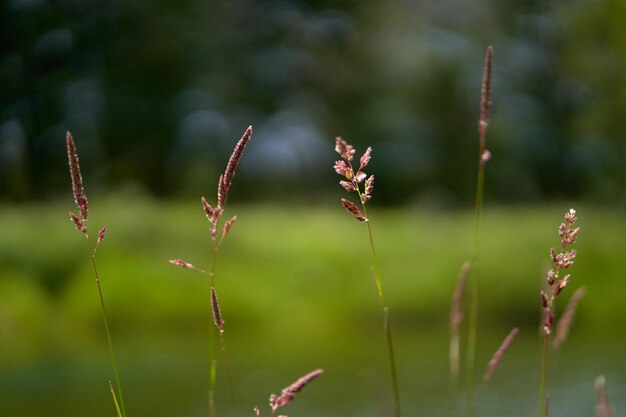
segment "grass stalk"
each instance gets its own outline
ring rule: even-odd
[[[543,341],[542,360],[541,364],[540,383],[540,405],[539,403],[541,417],[548,417],[548,404],[546,398],[545,392],[546,382],[547,366],[548,358],[548,335],[544,333]]]
[[[215,393],[217,378],[216,360],[212,357],[210,364],[210,385],[208,397],[209,405],[209,417],[216,417],[215,397]],[[210,356],[213,356],[210,350]]]
[[[78,154],[75,142],[71,133],[67,131],[66,136],[66,145],[71,183],[74,200],[78,209],[78,215],[71,212],[69,213],[70,219],[86,239],[88,253],[92,264],[99,297],[100,304],[104,322],[107,341],[113,369],[115,384],[119,397],[119,402],[111,383],[109,382],[114,403],[119,417],[126,417],[126,413],[123,394],[120,381],[109,325],[100,278],[97,267],[96,259],[96,253],[99,245],[106,235],[107,228],[103,227],[97,234],[97,239],[93,249],[89,236],[87,224],[89,212],[88,200],[84,191],[82,175],[80,167]]]
[[[341,138],[337,136],[335,150],[343,159],[335,162],[334,169],[337,173],[346,179],[339,182],[344,189],[349,192],[355,192],[358,196],[361,209],[352,201],[342,198],[342,205],[357,221],[366,222],[373,265],[372,269],[378,296],[381,304],[383,316],[383,325],[387,348],[392,385],[394,408],[394,417],[401,417],[400,397],[398,379],[388,307],[385,299],[378,258],[375,246],[370,222],[367,213],[366,203],[371,199],[374,186],[374,175],[369,176],[362,171],[368,164],[371,158],[372,147],[368,147],[364,154],[359,158],[359,167],[356,173],[352,162],[355,151],[353,147]]]
[[[387,349],[390,371],[394,404],[394,415],[397,417],[401,416],[400,394],[393,342],[391,327],[389,320],[389,310],[385,300],[378,259],[372,234],[370,222],[366,221],[367,227],[372,257],[374,276],[378,294],[381,304],[383,312],[383,323],[386,340]],[[363,204],[363,213],[367,218],[367,211]]]
[[[95,259],[96,250],[94,250],[91,255],[91,259],[98,291],[100,303],[105,329],[109,351],[114,375],[115,387],[117,390],[119,398],[119,405],[114,396],[114,401],[116,406],[121,412],[121,417],[126,417],[126,413],[123,392],[121,386],[117,364],[108,322],[109,322],[107,314],[97,266]]]
[[[574,227],[577,220],[576,214],[576,210],[571,209],[564,214],[564,222],[559,226],[560,246],[561,251],[559,254],[555,248],[551,248],[550,253],[550,257],[553,264],[552,268],[547,272],[546,280],[549,288],[548,293],[542,290],[540,292],[540,297],[543,316],[542,325],[543,341],[539,393],[540,417],[549,417],[549,406],[548,397],[546,393],[546,386],[549,340],[554,328],[554,322],[555,318],[554,307],[555,299],[569,283],[572,274],[562,276],[563,272],[572,266],[576,257],[576,250],[568,248],[575,243],[577,237],[580,231],[580,227]],[[572,309],[575,308],[571,305],[569,315],[573,314]]]
[[[472,272],[469,277],[469,283],[471,288],[468,327],[466,362],[466,390],[465,417],[471,417],[473,413],[475,370],[475,361],[477,338],[478,306],[478,292],[477,275],[480,252],[480,230],[482,217],[484,194],[485,164],[490,158],[490,153],[486,148],[486,136],[488,128],[491,102],[492,59],[493,50],[490,45],[486,51],[483,73],[480,104],[480,115],[478,125],[478,135],[479,141],[475,212],[475,220],[474,243],[471,266]]]
[[[122,415],[115,391],[111,381],[109,381],[110,392],[111,392],[112,397],[116,410],[117,415],[118,417],[122,417]]]

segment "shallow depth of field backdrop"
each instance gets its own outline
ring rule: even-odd
[[[552,416],[592,416],[595,399],[593,378],[605,373],[611,398],[620,416],[626,411],[626,359],[624,253],[626,245],[626,5],[623,0],[538,1],[533,0],[317,2],[275,1],[133,1],[129,2],[14,0],[0,4],[0,415],[36,417],[115,416],[107,382],[112,376],[95,286],[83,240],[66,215],[73,207],[64,142],[66,129],[73,132],[81,159],[92,228],[107,224],[109,230],[98,256],[129,416],[206,416],[208,379],[209,284],[203,276],[168,265],[168,259],[181,258],[207,268],[211,243],[199,196],[214,202],[217,180],[237,139],[250,123],[256,129],[231,188],[228,213],[240,216],[219,254],[218,281],[240,414],[252,416],[251,408],[302,374],[319,366],[326,371],[284,412],[292,416],[378,416],[390,413],[391,401],[379,306],[371,276],[366,230],[339,205],[343,192],[333,171],[335,135],[341,135],[361,152],[370,144],[374,150],[368,172],[377,175],[370,213],[393,323],[405,416],[443,416],[448,414],[448,312],[459,266],[472,255],[478,109],[484,52],[489,43],[494,47],[493,109],[487,145],[493,155],[486,168],[486,197],[481,244],[478,374],[511,326],[521,331],[481,400],[477,416],[537,416],[540,350],[538,294],[549,264],[548,249],[558,243],[557,228],[566,209],[577,207],[581,230],[572,281],[558,309],[579,285],[587,288],[569,339],[551,361],[548,383]],[[219,416],[229,415],[226,376],[219,368],[217,398]]]

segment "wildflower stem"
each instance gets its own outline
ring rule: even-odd
[[[542,355],[541,375],[540,380],[540,413],[541,417],[548,417],[547,405],[545,393],[545,385],[547,369],[548,353],[548,340],[549,336],[546,334],[544,334],[543,350]]]
[[[112,385],[111,381],[109,381],[109,384],[110,390],[115,407],[116,411],[118,417],[122,417],[122,415],[118,401],[116,396],[115,391]]]
[[[111,336],[108,323],[108,317],[106,311],[100,280],[95,259],[95,249],[90,256],[94,272],[98,290],[100,303],[105,327],[106,334],[114,375],[115,383],[119,397],[119,407],[121,410],[121,416],[126,417],[125,407],[123,394],[120,382],[120,380]],[[118,406],[116,402],[116,409]]]
[[[475,231],[472,264],[473,273],[469,277],[471,288],[470,313],[468,325],[468,341],[466,361],[466,393],[465,416],[471,417],[473,413],[475,368],[475,358],[477,338],[478,305],[477,270],[480,252],[479,247],[484,191],[485,165],[490,156],[489,152],[486,148],[486,138],[489,122],[491,103],[492,57],[493,51],[490,45],[486,52],[483,73],[483,80],[481,89],[480,112],[478,127],[478,137],[479,141],[475,212]]]
[[[476,278],[470,275],[471,287],[471,298],[468,325],[468,331],[466,363],[466,392],[465,415],[466,417],[470,417],[473,413],[475,366],[475,360],[477,333],[478,301],[478,292]]]
[[[237,417],[237,404],[230,365],[229,357],[226,345],[223,330],[215,328],[218,334],[220,345],[223,355],[223,359],[228,381],[233,417]],[[212,265],[210,274],[211,288],[215,288],[215,282],[217,262],[219,246],[219,241],[215,238],[213,239],[212,260]],[[210,412],[211,417],[215,417],[215,405],[214,398],[216,387],[216,372],[214,375],[212,369],[212,374],[210,382],[209,400]],[[209,361],[213,364],[215,355],[214,348],[210,346],[209,355]],[[219,220],[217,220],[215,226],[215,230],[218,230]]]
[[[388,352],[394,402],[394,413],[395,417],[400,417],[401,415],[399,388],[395,357],[393,346],[392,335],[389,319],[389,311],[385,300],[378,260],[369,220],[366,223],[372,256],[374,276],[378,294],[383,310],[383,320]],[[367,219],[367,213],[364,203],[362,206],[364,215]]]

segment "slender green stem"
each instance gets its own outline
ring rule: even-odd
[[[236,417],[238,413],[237,412],[237,402],[236,402],[234,385],[230,365],[229,355],[226,346],[224,335],[224,333],[218,330],[221,347],[224,357],[224,362],[229,386],[232,408],[233,406],[233,415]]]
[[[468,331],[466,365],[466,392],[465,415],[467,417],[472,416],[473,411],[474,395],[475,361],[477,335],[478,303],[478,294],[476,278],[471,275],[469,277],[471,284],[471,297],[470,312],[468,322]]]
[[[544,334],[543,350],[542,355],[541,375],[540,384],[540,415],[543,417],[548,417],[548,407],[546,399],[545,391],[545,387],[548,356],[548,335]]]
[[[475,224],[474,243],[472,259],[472,272],[469,277],[471,287],[470,314],[468,321],[468,339],[466,362],[466,393],[465,416],[471,417],[473,413],[475,368],[475,359],[477,339],[478,305],[477,273],[480,253],[480,233],[484,194],[485,161],[482,156],[485,151],[485,140],[483,131],[482,130],[479,139],[479,153],[477,175],[476,200],[475,205]]]
[[[210,386],[208,398],[209,404],[209,417],[216,417],[215,402],[215,397],[216,375],[216,360],[211,358],[210,365]]]
[[[393,346],[391,327],[389,321],[389,312],[385,300],[377,255],[372,234],[371,227],[366,210],[365,205],[362,205],[364,214],[367,220],[366,221],[373,263],[374,276],[378,294],[383,310],[384,327],[388,352],[394,402],[394,413],[395,417],[401,417],[401,412],[399,388],[395,356]]]
[[[114,388],[110,380],[109,382],[110,391],[112,396],[112,397],[116,410],[117,415],[118,417],[122,417],[122,415],[117,398],[115,392]]]
[[[209,417],[216,417],[215,396],[217,381],[217,374],[214,343],[215,338],[211,337],[215,327],[211,325],[209,329],[209,352],[208,350],[210,366],[209,399]],[[215,281],[218,248],[214,240],[213,242],[212,257],[212,266],[209,274],[211,287],[214,287]]]
[[[458,381],[460,369],[459,361],[460,355],[460,338],[458,329],[452,331],[450,336],[449,357],[449,366],[450,370],[449,379],[450,405],[449,403],[449,415],[452,417],[456,416],[458,411],[457,407],[458,401]]]
[[[91,254],[91,259],[96,280],[103,317],[108,345],[114,374],[115,383],[119,397],[119,408],[121,409],[122,417],[126,417],[126,413],[123,394],[120,381],[112,340],[109,328],[108,321],[100,280],[95,259],[95,251]]]
[[[229,387],[233,416],[237,417],[237,404],[229,357],[223,332],[218,329],[216,329],[219,335],[220,344],[224,357],[224,361]],[[210,279],[211,287],[215,288],[215,282],[217,263],[219,244],[217,238],[213,239],[212,258],[212,265],[210,274]],[[209,395],[210,409],[210,416],[215,417],[215,406],[214,395],[216,387],[216,374],[212,374],[211,378]],[[212,364],[215,356],[214,350],[210,347],[209,358]],[[219,220],[214,227],[218,231]]]

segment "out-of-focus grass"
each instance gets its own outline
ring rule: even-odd
[[[244,404],[264,403],[268,390],[277,389],[298,375],[321,365],[330,373],[320,390],[298,404],[341,414],[375,415],[384,398],[366,402],[380,384],[386,387],[383,342],[365,229],[337,204],[333,207],[238,206],[227,211],[240,217],[220,252],[217,283],[238,388]],[[168,259],[181,258],[205,268],[209,265],[208,223],[197,201],[168,202],[114,197],[91,205],[90,228],[108,225],[108,234],[97,255],[122,375],[127,381],[129,406],[141,415],[172,415],[166,406],[142,400],[142,395],[168,398],[180,415],[204,415],[208,366],[206,362],[207,330],[211,325],[207,277],[169,265]],[[69,400],[101,394],[94,402],[109,404],[104,378],[109,378],[100,312],[84,239],[67,218],[69,202],[0,208],[0,380],[9,409],[24,415],[40,415],[42,410],[59,409],[67,416],[82,415],[89,404]],[[441,415],[448,409],[440,403],[446,384],[446,334],[450,298],[459,267],[472,251],[473,212],[372,208],[371,217],[393,323],[398,331],[398,359],[401,366],[401,389],[411,395],[421,392],[412,405],[421,409],[431,401]],[[534,374],[519,376],[535,366],[534,342],[539,318],[539,291],[548,263],[548,248],[558,243],[557,228],[568,205],[487,208],[483,225],[480,276],[479,363],[484,363],[511,326],[521,326],[523,351],[512,348],[510,381],[521,379],[524,388],[534,383]],[[591,207],[578,207],[581,233],[577,247],[579,254],[565,299],[580,284],[588,287],[573,330],[573,351],[583,356],[596,355],[603,366],[619,355],[624,344],[622,260],[626,241],[626,220],[618,213]],[[575,341],[587,340],[587,347],[598,337],[593,353],[580,351]],[[595,368],[584,368],[583,379],[592,381]],[[533,390],[528,390],[521,403],[534,403]],[[173,380],[185,375],[178,390],[171,391]],[[358,399],[358,414],[345,396]],[[32,395],[41,395],[41,405],[29,402]],[[584,361],[575,353],[569,362]],[[59,382],[74,391],[66,394]]]
[[[261,329],[266,332],[305,334],[318,327],[338,329],[356,325],[368,326],[377,311],[364,228],[337,207],[304,208],[273,206],[249,206],[230,209],[240,217],[220,254],[217,283],[230,331]],[[207,315],[208,287],[205,276],[168,265],[168,259],[180,257],[205,269],[209,263],[208,225],[198,204],[191,202],[166,202],[112,199],[92,207],[90,225],[93,230],[106,223],[109,232],[98,254],[106,299],[115,327],[160,326],[192,326]],[[100,316],[84,240],[66,217],[67,203],[42,206],[2,207],[0,213],[0,332],[17,346],[34,340],[54,322],[61,333],[65,324],[86,330],[99,323]],[[444,326],[450,297],[459,266],[470,254],[472,239],[472,213],[373,208],[372,223],[394,321],[409,325]],[[547,266],[549,245],[558,244],[557,227],[567,206],[556,206],[488,209],[484,221],[480,275],[481,320],[500,323],[535,321],[538,315],[537,296]],[[583,320],[597,324],[620,318],[621,295],[626,285],[622,277],[626,221],[620,214],[581,206],[578,217],[582,230],[577,248],[579,253],[571,286],[587,285],[589,294],[581,306]],[[2,351],[12,347],[3,344]]]

